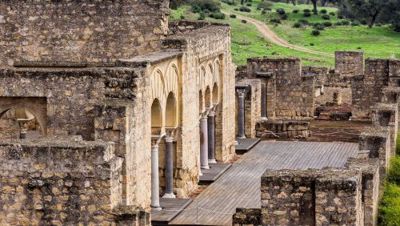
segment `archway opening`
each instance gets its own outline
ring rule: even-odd
[[[162,110],[161,105],[158,99],[155,99],[152,104],[151,109],[151,123],[152,135],[160,135],[162,126]]]
[[[170,92],[167,98],[166,105],[166,116],[165,126],[170,128],[174,128],[177,127],[177,106],[176,99],[174,93]]]
[[[44,130],[36,116],[28,109],[21,107],[16,107],[14,108],[10,108],[0,112],[0,137],[5,138],[38,138],[44,136]]]
[[[205,106],[207,109],[211,107],[211,94],[210,87],[207,86],[205,93],[205,98],[204,96],[205,100]]]
[[[219,92],[217,84],[215,83],[213,87],[212,94],[212,100],[213,104],[218,104],[219,100]]]

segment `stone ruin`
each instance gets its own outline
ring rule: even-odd
[[[265,136],[269,131],[271,134],[285,132],[284,138],[299,138],[298,135],[303,133],[303,138],[312,135],[308,130],[307,125],[313,121],[312,116],[316,119],[333,120],[349,120],[350,117],[336,118],[331,115],[321,117],[320,106],[334,106],[332,113],[335,113],[340,105],[346,104],[351,114],[351,120],[360,120],[370,122],[371,126],[359,133],[359,156],[348,159],[345,168],[333,168],[298,170],[267,170],[261,179],[261,207],[256,209],[238,208],[233,218],[233,225],[377,225],[377,212],[381,187],[387,172],[391,157],[396,154],[396,139],[398,131],[399,113],[397,81],[400,74],[397,68],[398,60],[367,59],[364,66],[361,53],[351,52],[336,52],[337,61],[335,70],[330,70],[326,68],[306,67],[302,69],[295,63],[291,64],[287,63],[297,61],[292,59],[276,59],[260,58],[248,60],[247,68],[237,74],[238,83],[242,84],[249,80],[254,84],[258,81],[267,87],[266,98],[258,105],[266,105],[269,111],[253,119],[255,134],[267,138],[281,139],[283,137]],[[295,94],[291,84],[297,84],[296,89],[304,92],[298,92],[296,97],[274,101],[277,97],[284,95]],[[292,105],[294,98],[298,102],[293,109],[301,109],[287,114],[282,114],[282,107]],[[285,83],[277,83],[274,74],[291,79]],[[282,65],[280,66],[269,66],[264,69],[262,65]],[[274,92],[281,92],[281,94],[269,94]],[[272,107],[269,102],[276,102]],[[255,90],[251,84],[249,89]],[[301,104],[303,108],[295,108]],[[306,113],[309,108],[311,114]],[[266,114],[268,119],[264,118]]]
[[[380,181],[385,177],[390,157],[394,155],[399,121],[400,64],[398,60],[370,59],[364,60],[361,52],[336,52],[336,69],[302,66],[299,58],[279,59],[259,58],[249,59],[246,67],[239,68],[236,74],[230,51],[230,27],[220,24],[184,21],[168,22],[168,1],[143,1],[124,0],[120,1],[30,1],[26,2],[4,1],[0,3],[0,49],[3,53],[0,57],[0,185],[0,225],[63,225],[70,224],[151,225],[151,211],[160,209],[160,196],[171,198],[186,198],[197,189],[200,174],[213,162],[228,162],[235,157],[236,138],[252,137],[295,139],[305,139],[311,136],[310,123],[314,118],[334,120],[363,120],[371,122],[371,127],[359,136],[359,156],[348,160],[345,168],[295,171],[267,171],[261,179],[261,206],[257,209],[238,209],[233,218],[234,225],[323,225],[328,224],[375,225]],[[232,126],[236,117],[238,126]]]
[[[0,49],[3,53],[0,57],[0,178],[1,184],[0,225],[79,225],[103,224],[118,225],[150,225],[150,209],[160,209],[160,196],[186,198],[197,188],[201,170],[209,168],[209,161],[227,162],[235,155],[235,128],[231,126],[235,114],[234,77],[235,66],[232,62],[230,48],[230,28],[226,25],[203,22],[180,21],[168,23],[169,1],[143,1],[123,0],[114,1],[1,1],[0,6]]]

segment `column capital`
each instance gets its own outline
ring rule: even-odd
[[[151,143],[152,147],[158,147],[158,144],[161,142],[162,138],[166,135],[164,134],[162,135],[155,135],[157,136],[152,135],[151,138]]]
[[[170,136],[166,136],[165,138],[165,142],[170,143],[175,141],[174,137]]]

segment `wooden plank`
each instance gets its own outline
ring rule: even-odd
[[[216,181],[208,187],[184,210],[169,224],[174,225],[231,225],[232,216],[237,207],[258,208],[261,206],[260,195],[260,179],[265,170],[318,168],[329,167],[343,167],[348,157],[356,155],[358,148],[357,144],[349,143],[297,142],[273,142],[263,141],[258,144],[250,151],[243,155],[241,159],[235,163]]]

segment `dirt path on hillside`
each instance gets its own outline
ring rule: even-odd
[[[306,53],[327,57],[333,57],[333,55],[331,54],[326,53],[309,49],[301,46],[294,45],[289,43],[285,40],[281,38],[274,32],[264,23],[261,21],[248,17],[242,15],[236,14],[237,18],[241,20],[245,20],[249,23],[253,24],[263,36],[264,38],[277,45],[291,49]],[[229,15],[229,13],[224,11],[222,12],[228,15]]]

